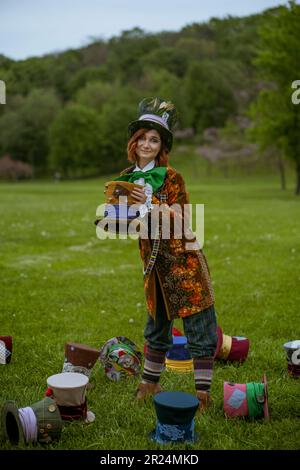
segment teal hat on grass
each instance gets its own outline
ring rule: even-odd
[[[169,151],[171,150],[173,141],[173,129],[177,121],[178,114],[174,104],[170,101],[166,101],[157,97],[145,98],[139,103],[138,110],[138,119],[129,124],[128,129],[130,139],[136,131],[143,128],[157,130],[162,137],[165,145]]]
[[[195,415],[199,405],[199,400],[193,395],[179,391],[172,392],[162,392],[155,395],[153,399],[157,416],[157,421],[155,429],[149,434],[149,438],[159,444],[182,443],[195,443],[198,439],[198,435],[195,431]]]

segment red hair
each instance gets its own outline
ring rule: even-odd
[[[140,137],[147,132],[148,132],[149,129],[142,128],[142,129],[137,130],[130,139],[127,146],[128,160],[132,163],[138,163],[138,157],[136,153],[137,142]],[[168,166],[168,151],[165,146],[162,139],[162,144],[160,152],[158,154],[155,159],[155,166]]]

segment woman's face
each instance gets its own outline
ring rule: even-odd
[[[147,162],[154,160],[159,153],[161,149],[162,144],[160,135],[155,129],[151,129],[138,138],[137,142],[136,153],[140,161]]]

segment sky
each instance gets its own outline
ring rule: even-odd
[[[153,0],[149,1],[141,0],[0,0],[0,53],[15,60],[23,59],[34,56],[41,56],[48,53],[61,51],[71,48],[79,48],[98,38],[105,39],[118,35],[123,31],[138,26],[148,32],[171,31],[177,31],[188,24],[195,22],[206,22],[212,17],[223,18],[228,15],[235,16],[247,16],[281,4],[288,4],[283,0],[165,0]]]

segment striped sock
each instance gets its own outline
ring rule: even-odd
[[[154,350],[147,347],[147,352],[146,350],[145,357],[144,368],[142,376],[142,382],[147,383],[159,383],[160,375],[163,369],[164,369],[165,357],[166,352]]]
[[[193,358],[195,384],[196,390],[198,390],[210,392],[211,382],[212,382],[213,362],[213,357],[200,357],[196,358]]]

